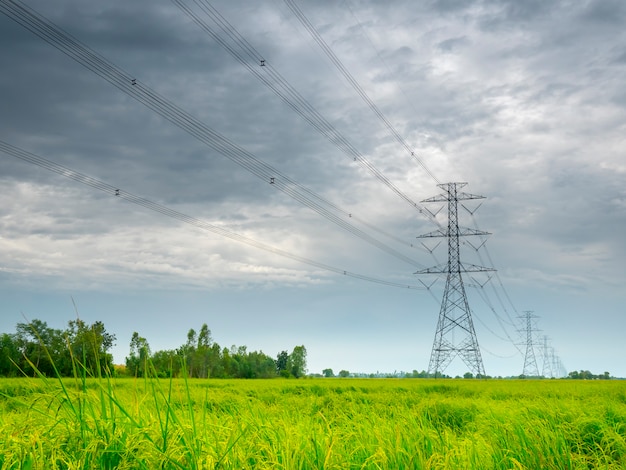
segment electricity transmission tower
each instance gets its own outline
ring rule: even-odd
[[[543,339],[543,354],[542,376],[551,378],[555,377],[553,369],[553,352],[552,348],[548,346],[548,336],[544,334]]]
[[[458,201],[474,199],[483,199],[483,197],[458,191],[468,183],[447,183],[437,185],[446,192],[421,202],[447,202],[448,210],[448,223],[447,230],[441,229],[417,237],[422,238],[445,237],[448,242],[448,262],[444,264],[419,271],[415,274],[446,274],[446,283],[430,359],[428,372],[436,377],[440,375],[458,354],[475,376],[485,376],[484,367],[463,282],[462,273],[493,271],[492,269],[460,262],[460,237],[474,235],[488,235],[490,233],[458,226]]]
[[[556,377],[567,377],[567,372],[560,358],[560,357],[555,354],[555,363],[554,368]]]
[[[526,349],[523,370],[522,375],[525,377],[539,377],[539,371],[534,350],[533,337],[533,332],[539,331],[535,328],[537,316],[531,311],[525,311],[523,316],[518,317],[525,321],[526,342],[525,340]]]

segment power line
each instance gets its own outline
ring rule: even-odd
[[[375,46],[374,42],[361,21],[357,16],[353,8],[350,4],[350,0],[344,0],[343,4],[345,5],[363,33],[368,42],[376,54],[378,61],[384,65],[390,75],[393,75],[394,73],[388,63],[380,52]],[[418,111],[414,105],[413,102],[402,86],[400,81],[396,80],[395,84],[404,96],[406,104],[410,106],[415,115],[418,115]]]
[[[293,198],[342,228],[390,255],[417,267],[422,265],[353,225],[349,220],[354,218],[351,213],[340,208],[320,195],[296,182],[278,170],[232,142],[147,86],[128,72],[120,68],[33,10],[17,0],[1,0],[0,11],[74,60],[110,83],[120,90],[179,127],[203,143],[231,160],[255,175],[260,179]]]
[[[369,97],[358,82],[343,64],[330,47],[324,40],[319,33],[306,16],[293,0],[284,0],[285,3],[296,17],[310,34],[326,55],[366,104],[383,123],[395,139],[436,183],[440,185],[440,181],[436,177],[420,158],[415,153],[413,149],[399,133],[378,107]]]
[[[347,156],[350,160],[358,163],[365,167],[369,172],[404,200],[434,223],[439,225],[433,214],[424,206],[414,201],[400,189],[358,151],[353,144],[316,110],[314,106],[304,97],[273,67],[271,63],[244,38],[231,23],[226,20],[207,0],[192,0],[196,5],[214,22],[230,42],[221,36],[197,13],[181,0],[171,0],[174,4],[198,25],[205,32],[287,105]]]
[[[416,290],[425,290],[425,288],[413,285],[402,284],[373,277],[338,268],[297,255],[291,253],[255,240],[172,209],[145,198],[138,196],[89,176],[71,169],[19,148],[0,140],[0,151],[19,159],[78,182],[123,200],[146,208],[166,216],[247,245],[305,264],[338,274],[388,286]]]
[[[517,316],[520,316],[508,293],[505,288],[503,283],[496,270],[495,276],[502,291],[509,304],[512,308]],[[477,254],[482,263],[482,258],[479,249],[483,248],[489,262],[489,265],[493,266],[494,264],[484,238],[480,237],[481,241],[479,248],[475,248]],[[494,291],[503,309],[510,321],[511,326],[515,323],[509,313],[508,310],[497,293],[497,292],[494,286]],[[472,212],[468,211],[472,219],[475,229],[479,230],[478,224]]]
[[[489,330],[492,334],[503,341],[507,341],[513,344],[519,353],[522,354],[522,352],[517,346],[514,340],[509,333],[505,327],[502,320],[501,316],[498,314],[489,298],[487,297],[483,286],[479,286],[476,290],[483,301],[494,315],[506,337],[505,338],[496,333],[492,330]]]

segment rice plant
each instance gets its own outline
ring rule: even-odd
[[[565,381],[386,379],[285,379],[255,380],[159,379],[148,374],[142,379],[116,378],[108,374],[89,376],[76,357],[76,376],[70,379],[39,377],[0,380],[0,469],[155,469],[206,469],[229,468],[288,469],[438,469],[455,468],[478,469],[615,469],[626,468],[626,383],[619,381]]]

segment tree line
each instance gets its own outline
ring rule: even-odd
[[[79,319],[68,321],[67,329],[50,328],[45,321],[37,320],[17,324],[15,333],[1,333],[0,338],[0,376],[32,376],[40,374],[47,376],[106,375],[124,375],[137,377],[152,376],[160,377],[221,378],[242,378],[301,377],[306,374],[306,349],[303,345],[294,347],[291,353],[285,350],[273,358],[260,351],[248,351],[247,346],[222,347],[213,341],[209,327],[204,323],[198,332],[191,328],[187,335],[186,342],[176,349],[152,351],[147,340],[134,331],[129,346],[129,352],[124,365],[114,365],[111,351],[116,339],[115,335],[107,331],[103,323],[99,321],[89,324]]]
[[[594,374],[587,370],[581,370],[579,371],[573,371],[568,373],[568,378],[572,379],[591,380],[608,380],[612,378],[608,370],[601,374]]]
[[[187,334],[187,341],[177,349],[152,351],[147,340],[136,332],[133,333],[130,344],[130,352],[125,365],[127,374],[140,377],[150,374],[160,377],[222,378],[270,378],[278,376],[299,378],[306,374],[306,349],[303,345],[294,347],[290,355],[286,350],[280,352],[275,359],[260,351],[248,351],[246,346],[222,347],[212,339],[211,332],[207,325],[203,324],[199,331],[190,328]]]
[[[109,351],[114,346],[115,336],[108,332],[102,322],[97,321],[90,325],[80,319],[69,321],[67,328],[63,330],[49,327],[46,322],[36,319],[26,323],[18,323],[14,334],[4,333],[0,336],[0,376],[18,376],[22,375],[33,376],[39,373],[48,376],[71,376],[80,372],[77,368],[87,371],[94,376],[113,370],[113,358]]]

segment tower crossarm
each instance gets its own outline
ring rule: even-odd
[[[461,263],[461,268],[462,266],[461,272],[487,272],[496,271],[496,269],[494,268],[480,266],[468,263]]]
[[[447,274],[449,269],[447,263],[428,268],[415,272],[414,274]]]
[[[440,195],[425,199],[421,201],[422,203],[437,202],[447,202],[449,199],[448,195],[444,194],[440,194]]]
[[[457,200],[468,200],[481,199],[485,199],[485,196],[471,194],[462,192],[463,193],[457,193]]]
[[[438,229],[438,230],[417,236],[416,238],[430,238],[447,237],[448,235],[446,230],[442,229]]]
[[[425,199],[421,201],[422,203],[437,202],[448,202],[452,198],[456,201],[465,200],[482,199],[486,198],[484,196],[478,195],[462,192],[458,192],[457,190],[467,185],[467,183],[448,183],[446,184],[439,184],[438,186],[446,191],[445,193],[429,198]],[[451,185],[454,185],[455,189],[454,194],[449,191]]]
[[[459,227],[459,231],[458,235],[461,236],[484,235],[483,236],[491,235],[491,233],[486,231],[478,230],[470,228],[463,227]]]
[[[464,273],[473,272],[487,272],[496,271],[496,269],[487,267],[480,266],[468,263],[463,263],[459,265],[461,269],[458,271]],[[420,270],[413,274],[449,274],[449,267],[447,263]]]
[[[492,234],[489,232],[463,227],[458,227],[458,236],[469,236],[478,235],[485,236]],[[415,238],[441,238],[450,236],[447,231],[443,229],[439,229],[425,234],[419,235]]]

